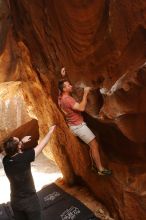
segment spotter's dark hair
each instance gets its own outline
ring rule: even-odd
[[[5,141],[3,147],[6,154],[7,155],[11,157],[12,156],[18,152],[18,148],[19,142],[15,141],[13,137],[11,137]]]

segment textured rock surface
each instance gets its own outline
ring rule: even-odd
[[[27,110],[23,97],[22,93],[21,84],[20,82],[6,82],[0,84],[0,141],[1,141],[9,135],[10,133],[23,124],[29,121],[30,119],[29,114],[28,116]]]
[[[47,127],[55,123],[58,125],[56,131],[51,140],[50,144],[45,150],[45,154],[49,156],[51,148],[56,161],[63,173],[66,181],[72,183],[74,179],[74,174],[81,177],[95,194],[109,209],[112,216],[116,219],[137,220],[146,218],[145,192],[146,164],[145,166],[146,144],[146,102],[145,98],[146,82],[146,51],[146,5],[145,0],[137,0],[133,1],[123,0],[114,1],[80,0],[52,0],[32,0],[31,2],[27,0],[9,0],[0,2],[0,14],[1,18],[0,23],[0,36],[1,40],[0,49],[0,82],[13,81],[20,81],[24,99],[27,104],[27,108],[30,116],[37,118],[41,136],[47,131]],[[57,81],[60,76],[59,70],[62,66],[66,66],[69,79],[75,84],[76,88],[86,85],[94,86],[94,90],[90,95],[85,117],[91,127],[95,133],[99,133],[102,146],[102,157],[106,164],[110,166],[113,170],[113,177],[109,178],[99,177],[92,173],[89,167],[90,163],[88,153],[88,149],[81,144],[70,134],[62,116],[55,103],[57,103]],[[103,117],[98,120],[98,115]],[[103,94],[100,93],[98,87]]]

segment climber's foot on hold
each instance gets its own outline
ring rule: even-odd
[[[104,176],[108,176],[112,175],[112,171],[108,169],[103,168],[102,170],[99,170],[95,167],[97,166],[92,166],[92,170],[98,174],[99,175]]]

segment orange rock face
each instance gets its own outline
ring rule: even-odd
[[[145,163],[146,153],[146,52],[146,3],[144,0],[134,1],[123,0],[115,1],[106,1],[96,0],[92,1],[84,0],[73,0],[69,1],[63,0],[50,0],[46,1],[36,0],[29,1],[25,0],[1,1],[1,6],[0,13],[1,17],[0,24],[1,25],[0,34],[1,41],[0,48],[0,82],[20,81],[24,100],[27,104],[27,109],[31,118],[36,117],[38,121],[40,132],[40,136],[44,135],[49,125],[57,124],[56,132],[44,152],[48,156],[51,150],[56,161],[63,173],[66,181],[71,183],[75,180],[75,176],[80,176],[95,194],[107,207],[111,211],[111,215],[116,219],[137,220],[146,218],[145,191],[146,191],[145,180],[146,167]],[[90,171],[90,161],[88,153],[88,149],[81,144],[71,135],[57,106],[57,82],[60,77],[60,67],[66,66],[69,80],[75,85],[76,95],[80,99],[82,94],[81,88],[87,85],[94,88],[89,97],[85,118],[94,132],[99,134],[101,143],[101,152],[104,163],[113,169],[113,176],[109,178],[99,177]],[[6,127],[6,121],[3,126]]]

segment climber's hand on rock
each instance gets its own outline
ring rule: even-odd
[[[91,87],[85,87],[84,89],[84,93],[87,94],[91,91]]]
[[[63,77],[67,76],[66,75],[65,67],[64,67],[62,68],[61,69],[61,76]]]

